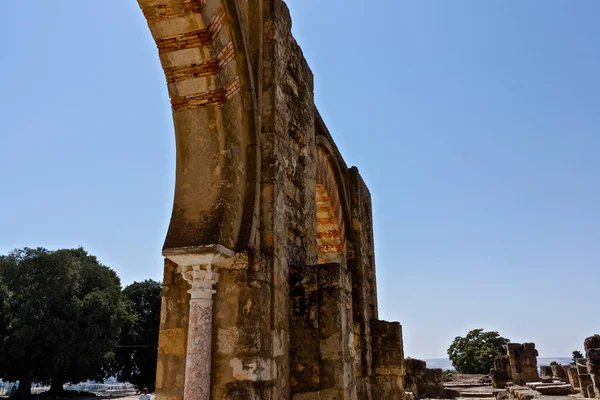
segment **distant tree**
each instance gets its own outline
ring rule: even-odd
[[[41,248],[33,249],[26,248],[14,251],[7,256],[0,256],[0,277],[8,293],[9,299],[6,311],[10,322],[0,338],[0,372],[2,378],[9,381],[19,380],[18,398],[30,397],[32,381],[52,382],[51,392],[60,392],[64,382],[79,382],[94,377],[114,347],[122,325],[130,318],[126,300],[121,292],[120,281],[115,272],[99,263],[96,257],[90,255],[82,248],[51,251]]]
[[[581,358],[585,358],[581,351],[577,351],[579,350],[574,350],[572,353],[572,363],[571,361],[570,365],[576,365],[576,359]]]
[[[448,349],[447,353],[457,372],[469,374],[487,374],[493,366],[495,357],[506,354],[506,345],[511,341],[501,336],[496,331],[484,332],[483,329],[476,329],[471,331],[464,337],[456,337]]]
[[[556,361],[551,361],[549,365],[551,366],[555,366],[562,365]]]
[[[155,387],[157,359],[157,352],[160,318],[162,283],[151,280],[146,280],[142,282],[135,282],[125,288],[123,292],[130,302],[134,317],[133,321],[125,326],[119,338],[114,360],[104,369],[105,377],[116,376],[118,380],[131,383],[139,390],[147,388],[152,392]]]

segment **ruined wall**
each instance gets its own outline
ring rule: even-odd
[[[173,214],[163,254],[176,262],[166,261],[160,336],[157,384],[157,398],[183,399],[188,341],[189,285],[180,274],[202,252],[220,248],[219,258],[233,258],[221,264],[196,267],[219,269],[213,297],[204,304],[212,310],[212,355],[209,363],[211,399],[393,399],[402,394],[403,355],[401,325],[378,321],[371,201],[370,194],[356,167],[348,168],[314,105],[313,76],[291,32],[291,17],[282,0],[138,0],[156,43],[165,75],[173,112],[177,149],[177,173]]]
[[[371,324],[373,364],[374,374],[371,384],[372,389],[373,399],[389,400],[402,399],[404,394],[404,390],[403,379],[405,374],[404,369],[404,355],[402,337],[402,326],[397,322],[389,322],[372,319]]]
[[[416,399],[424,397],[431,398],[448,398],[453,397],[443,386],[444,381],[443,376],[443,372],[441,368],[431,369],[426,367],[426,362],[418,359],[407,358],[404,362],[405,371],[404,386],[407,391],[412,392]]]
[[[506,384],[512,379],[511,374],[511,369],[509,355],[495,357],[494,363],[494,369],[490,370],[490,375],[492,382],[492,388],[505,388]]]
[[[583,358],[578,358],[574,361],[576,361],[576,366],[580,388],[581,393],[584,398],[594,397],[593,392],[591,397],[588,390],[592,384],[592,380],[589,374],[587,367],[587,359]]]
[[[591,397],[600,398],[600,335],[596,335],[585,338],[584,345],[587,361],[587,367],[588,373],[591,379],[591,389],[589,384],[588,387],[588,395]]]
[[[537,370],[537,358],[538,354],[534,343],[525,343],[521,344],[517,343],[509,343],[507,346],[507,352],[509,357],[511,368],[511,375],[513,383],[520,385],[530,382],[539,381],[539,376]]]

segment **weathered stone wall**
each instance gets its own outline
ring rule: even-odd
[[[572,365],[565,366],[568,382],[577,392],[580,392],[580,385],[576,366]]]
[[[553,374],[551,366],[540,366],[540,374],[542,378],[548,379],[553,377]]]
[[[587,369],[591,379],[591,383],[594,393],[593,397],[591,391],[588,385],[588,393],[590,397],[600,398],[600,335],[594,335],[585,339],[584,345],[587,361]]]
[[[538,354],[534,343],[526,343],[522,344],[516,343],[509,343],[507,346],[507,350],[510,361],[511,369],[511,374],[513,383],[521,385],[530,382],[539,381],[539,376],[537,370],[537,358]]]
[[[443,376],[443,372],[441,368],[433,369],[426,368],[426,362],[418,359],[407,358],[404,362],[405,373],[404,380],[404,386],[405,390],[412,393],[417,398],[428,397],[426,398],[454,397],[447,395],[447,391],[443,386],[444,381]]]
[[[552,373],[552,377],[565,381],[566,381],[567,378],[565,370],[563,366],[561,365],[552,365],[551,368]]]
[[[391,400],[403,398],[404,390],[403,386],[404,370],[404,355],[402,339],[402,326],[397,322],[389,322],[373,319],[371,322],[372,346],[374,375],[371,383],[374,400],[382,400],[387,399]]]
[[[583,358],[578,358],[575,360],[576,364],[575,366],[577,370],[578,379],[579,381],[581,394],[586,398],[591,397],[588,391],[588,387],[593,383],[587,369],[587,359]]]
[[[490,370],[490,375],[492,382],[492,388],[505,388],[507,382],[508,382],[512,379],[511,375],[511,371],[510,360],[508,355],[504,356],[500,356],[495,358],[494,363],[494,369]]]
[[[223,249],[215,260],[229,259],[219,264],[195,267],[219,269],[213,295],[205,304],[212,312],[212,354],[208,364],[212,399],[391,399],[402,394],[403,366],[401,325],[378,321],[371,200],[368,188],[355,167],[348,168],[314,105],[313,76],[291,32],[291,17],[283,0],[138,0],[156,43],[171,99],[177,147],[177,168],[174,209],[163,253],[174,261],[166,261],[158,365],[157,398],[182,399],[186,380],[186,349],[193,341],[188,342],[189,285],[180,273],[209,249]]]

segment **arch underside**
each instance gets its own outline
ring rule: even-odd
[[[339,187],[335,179],[335,176],[327,154],[320,146],[317,150],[317,177],[316,192],[317,214],[317,238],[318,260],[319,264],[330,263],[334,263],[346,264],[346,237],[344,220],[342,207],[339,194]]]
[[[255,111],[252,80],[244,43],[244,34],[237,10],[236,2],[225,0],[138,0],[158,49],[159,58],[165,74],[173,115],[177,148],[175,193],[172,217],[164,248],[168,249],[204,245],[218,244],[233,250],[251,247],[253,221],[256,207],[255,198],[257,180]]]

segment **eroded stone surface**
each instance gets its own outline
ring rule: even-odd
[[[186,366],[196,373],[210,376],[188,395],[206,395],[208,389],[212,398],[289,400],[295,398],[373,399],[373,386],[379,385],[380,398],[395,398],[402,390],[402,365],[374,362],[372,324],[378,317],[371,201],[370,194],[356,167],[348,167],[314,105],[313,75],[291,32],[291,17],[283,0],[138,0],[157,47],[171,101],[177,146],[175,200],[163,253],[180,265],[166,261],[161,321],[161,341],[158,398],[186,398],[182,384]],[[189,303],[188,287],[180,272],[193,271],[180,260],[188,248],[216,245],[231,250],[233,262],[219,269],[220,280],[215,286],[212,327],[201,339],[196,338],[206,316]],[[390,335],[389,348],[396,346],[395,354],[402,354],[402,335]],[[199,345],[214,348],[212,354],[183,350]],[[209,358],[210,375],[198,362]]]
[[[507,346],[507,351],[510,361],[512,381],[517,385],[521,385],[527,382],[534,382],[540,380],[537,370],[537,358],[538,354],[534,343],[526,343],[522,344],[516,343],[509,343]]]
[[[586,338],[584,344],[587,360],[587,370],[590,377],[594,396],[592,396],[592,392],[588,384],[588,395],[591,397],[600,398],[600,335],[594,335]]]

